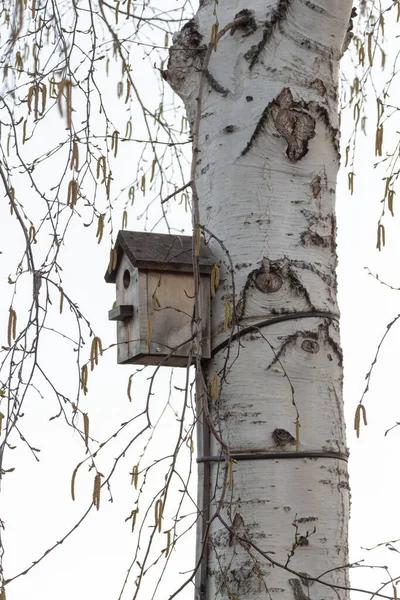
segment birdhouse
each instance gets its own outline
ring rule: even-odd
[[[116,283],[116,300],[115,307],[109,311],[109,319],[117,322],[117,363],[171,366],[187,366],[190,351],[193,347],[194,284],[192,260],[192,237],[188,236],[126,231],[120,231],[115,244],[116,264],[112,271],[107,271],[105,278],[108,283]],[[203,245],[200,250],[199,262],[200,282],[200,309],[202,328],[202,357],[207,359],[211,356],[210,333],[210,276],[213,265],[213,259],[209,248]]]

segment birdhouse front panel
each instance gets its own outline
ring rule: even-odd
[[[107,282],[116,284],[116,302],[114,307],[109,313],[109,319],[117,321],[117,333],[118,363],[126,363],[171,366],[187,366],[192,352],[194,361],[196,350],[194,335],[194,285],[192,263],[192,238],[187,236],[121,231],[118,235],[115,247],[117,254],[117,263],[112,271],[107,271],[105,278]],[[212,256],[208,248],[202,247],[199,258],[200,282],[199,296],[202,332],[202,358],[207,359],[211,357],[210,313],[210,273],[213,265]]]
[[[164,357],[169,366],[187,366],[189,353],[194,343],[193,325],[194,305],[194,288],[193,275],[189,273],[146,271],[139,273],[141,293],[147,287],[147,309],[146,314],[142,313],[141,331],[142,335],[142,342],[141,347],[143,355],[147,355],[144,359],[144,363],[149,364],[149,356],[155,359],[150,364],[160,364],[160,357]],[[200,287],[200,301],[202,314],[203,358],[210,358],[210,333],[209,304],[208,300],[210,292],[209,277],[202,277]]]

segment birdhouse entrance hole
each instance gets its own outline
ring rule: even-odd
[[[128,269],[125,269],[123,276],[123,284],[125,289],[128,289],[131,279],[130,274]]]

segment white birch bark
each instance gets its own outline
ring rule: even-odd
[[[196,179],[200,202],[200,221],[211,233],[210,245],[221,266],[221,282],[212,307],[212,343],[215,353],[205,372],[209,384],[219,374],[219,400],[207,399],[212,421],[231,453],[296,452],[296,419],[301,424],[297,453],[321,453],[319,457],[237,460],[232,467],[232,485],[227,489],[219,516],[212,521],[207,550],[207,575],[204,589],[197,588],[197,599],[264,599],[345,598],[348,592],[307,579],[320,577],[329,584],[347,587],[347,529],[349,497],[342,399],[342,360],[337,319],[335,229],[335,188],[339,162],[337,104],[338,66],[349,25],[351,0],[218,0],[203,0],[195,18],[175,37],[166,77],[185,103],[189,119],[193,126],[201,76],[206,78],[202,99]],[[247,22],[223,36],[204,74],[202,64],[215,18],[215,8],[220,29],[237,17],[247,15]],[[210,517],[216,512],[221,497],[226,463],[214,461],[210,464]],[[284,314],[291,318],[255,328],[227,343],[230,333]],[[234,306],[233,329],[224,330],[226,301]],[[220,455],[220,444],[211,436],[210,455]],[[285,566],[292,571],[271,564],[267,557]],[[310,313],[309,317],[294,318],[297,313]],[[209,467],[200,464],[201,473]]]

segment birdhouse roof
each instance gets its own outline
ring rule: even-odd
[[[110,283],[114,283],[122,255],[125,254],[132,264],[139,269],[188,272],[193,272],[192,255],[192,237],[175,234],[165,234],[129,231],[119,231],[115,245],[117,253],[117,264],[111,273],[107,271],[104,279]],[[202,244],[200,249],[199,262],[199,269],[201,273],[210,273],[215,261],[208,246]]]

